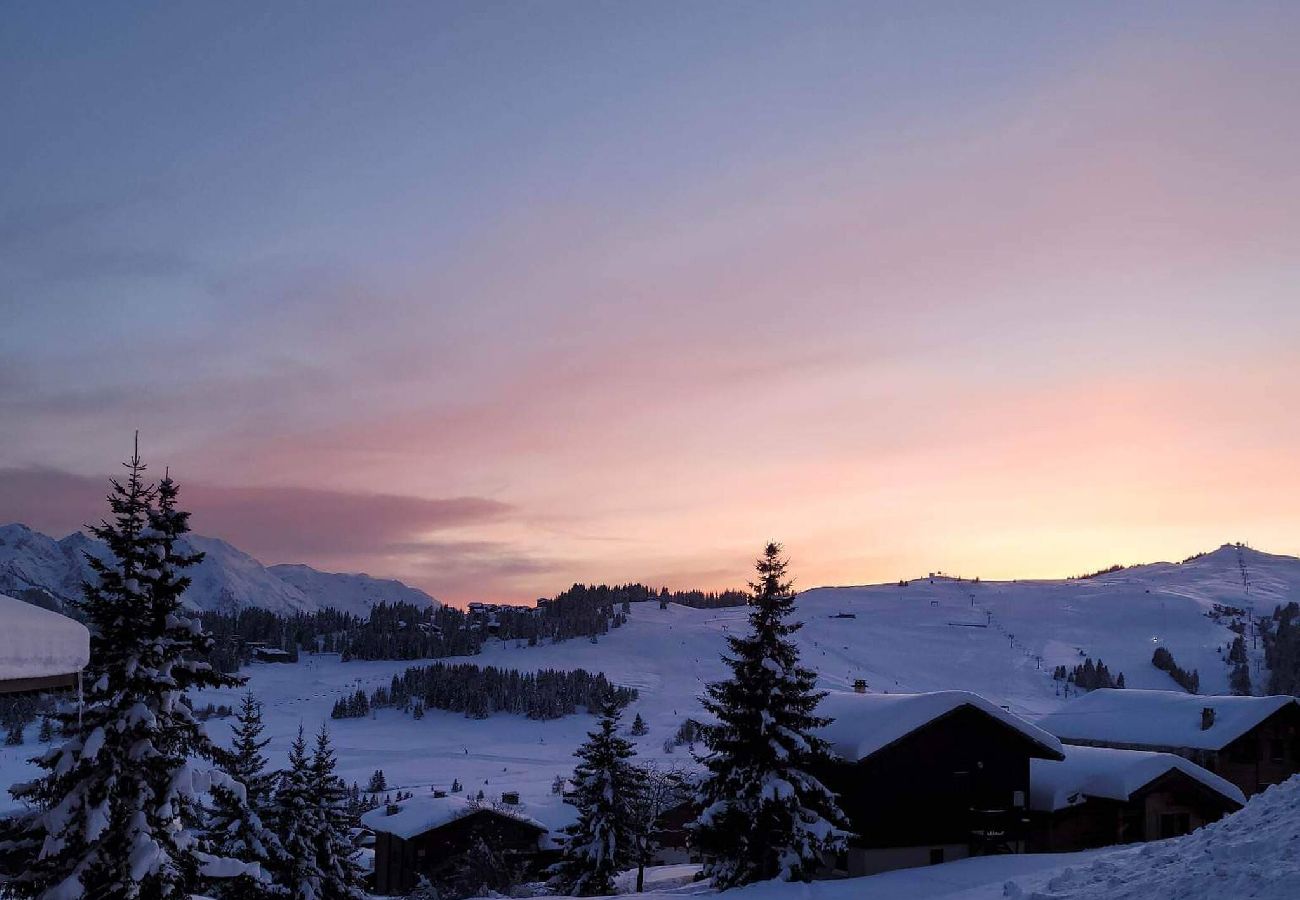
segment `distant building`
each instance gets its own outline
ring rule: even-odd
[[[0,594],[0,693],[14,693],[76,687],[82,670],[89,662],[90,633],[84,625],[61,614]]]
[[[1069,852],[1112,845],[1162,839],[1187,834],[1240,808],[1247,799],[1237,786],[1178,755],[1160,752],[1066,745],[1064,760],[1034,759],[1031,764],[1030,806],[1032,814],[1030,849],[1040,852]]]
[[[363,815],[361,824],[375,832],[374,859],[374,891],[379,894],[407,894],[417,886],[422,875],[435,880],[450,869],[481,838],[498,853],[510,859],[522,871],[536,877],[558,854],[549,838],[551,827],[559,827],[558,821],[545,824],[531,817],[519,803],[518,795],[513,793],[508,804],[481,803],[458,796],[417,796],[397,804],[384,805]],[[548,810],[547,818],[571,819],[570,807]]]
[[[1056,737],[970,692],[945,691],[921,694],[831,693],[821,704],[817,713],[835,720],[819,732],[830,744],[836,760],[822,777],[829,788],[835,792],[855,834],[844,857],[836,861],[835,868],[854,877],[900,868],[944,862],[984,854],[1027,850],[1031,761],[1064,759],[1062,747]]]
[[[1300,772],[1300,706],[1293,697],[1204,696],[1171,691],[1099,689],[1073,700],[1036,723],[1068,744],[1168,752],[1186,758],[1236,785],[1247,797]]]

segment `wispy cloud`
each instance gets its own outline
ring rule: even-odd
[[[388,554],[402,554],[425,544],[412,542],[421,535],[500,520],[513,512],[508,504],[481,497],[427,498],[294,487],[229,487],[182,483],[183,505],[193,511],[192,526],[198,532],[225,539],[266,562],[356,560]],[[92,478],[50,468],[0,468],[0,521],[18,520],[44,531],[61,535],[104,516],[108,477]]]

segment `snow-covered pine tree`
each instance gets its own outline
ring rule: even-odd
[[[316,839],[316,854],[317,868],[322,876],[320,900],[361,900],[364,896],[361,886],[362,872],[353,858],[354,849],[350,840],[350,823],[346,814],[347,794],[346,784],[335,773],[336,759],[331,744],[327,727],[322,723],[309,767],[309,780],[316,805],[316,816],[320,824]]]
[[[814,714],[823,694],[815,690],[815,673],[799,665],[798,651],[790,637],[801,625],[784,621],[793,610],[794,598],[779,544],[769,543],[756,565],[759,580],[751,583],[750,634],[727,637],[732,656],[723,657],[733,673],[729,680],[709,685],[701,703],[718,721],[703,734],[709,752],[701,760],[708,769],[698,795],[702,813],[693,826],[694,845],[705,859],[705,872],[722,889],[766,879],[808,880],[826,856],[841,851],[846,837],[845,818],[832,794],[812,773],[829,752],[824,742],[812,732],[830,721]]]
[[[178,486],[168,477],[155,488],[145,483],[145,468],[137,450],[126,464],[127,478],[112,481],[109,518],[90,531],[107,546],[112,558],[108,563],[86,554],[98,583],[83,583],[79,606],[92,633],[91,657],[82,712],[67,708],[57,715],[67,740],[34,760],[47,773],[34,782],[15,786],[10,791],[29,811],[5,821],[3,851],[13,870],[5,888],[20,897],[181,898],[189,896],[201,872],[232,871],[233,861],[212,859],[197,846],[201,793],[220,783],[239,789],[218,772],[195,767],[194,761],[214,760],[218,753],[194,717],[186,693],[195,688],[235,686],[240,680],[217,673],[206,661],[212,641],[181,608],[181,598],[190,581],[181,571],[201,560],[201,554],[185,553],[177,542],[188,529],[187,514],[177,508]]]
[[[274,881],[290,900],[319,900],[324,879],[317,863],[317,845],[321,822],[313,790],[311,767],[302,726],[290,747],[287,769],[280,774],[279,784],[274,796],[272,821],[282,852],[275,862]]]
[[[634,745],[617,733],[621,708],[612,699],[605,702],[597,727],[575,753],[579,760],[572,779],[574,789],[567,801],[578,808],[578,821],[567,828],[562,860],[553,868],[554,882],[563,891],[580,897],[614,893],[613,879],[621,871],[635,864],[637,856],[635,825],[635,804],[642,785],[643,773],[630,761],[635,754]]]
[[[226,772],[243,786],[242,794],[227,786],[213,788],[206,838],[210,852],[219,856],[236,859],[259,870],[230,878],[215,880],[206,888],[206,893],[223,900],[262,900],[282,895],[284,890],[272,882],[271,874],[275,871],[280,850],[278,839],[270,826],[270,798],[273,776],[266,772],[266,760],[262,753],[270,740],[262,738],[263,726],[260,703],[249,693],[244,696],[235,724],[233,748],[225,754],[223,765]]]
[[[443,900],[462,900],[462,898],[493,895],[508,895],[517,882],[517,874],[506,857],[494,849],[480,834],[475,837],[472,844],[451,864],[446,872],[439,878],[436,886],[437,894]]]

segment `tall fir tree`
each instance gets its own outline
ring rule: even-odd
[[[364,896],[361,886],[362,873],[353,858],[354,849],[350,841],[350,824],[347,814],[348,791],[345,782],[335,774],[336,761],[327,726],[321,725],[309,767],[309,781],[316,806],[315,813],[319,825],[316,840],[317,868],[322,876],[320,900],[361,900]]]
[[[802,626],[786,621],[795,604],[780,544],[768,543],[756,565],[758,579],[753,583],[748,635],[727,637],[731,655],[723,658],[733,673],[728,680],[709,685],[701,703],[717,720],[703,735],[709,752],[701,758],[707,770],[698,798],[703,812],[693,826],[694,846],[706,860],[704,869],[719,890],[766,879],[809,880],[826,856],[840,852],[846,839],[845,818],[831,792],[812,774],[829,755],[828,747],[813,732],[831,721],[814,713],[824,694],[815,690],[816,673],[800,666],[797,648],[790,637]]]
[[[604,703],[596,730],[588,733],[588,740],[574,753],[580,760],[573,777],[574,790],[569,801],[578,808],[578,821],[566,829],[567,839],[563,848],[563,857],[554,869],[554,883],[565,892],[581,896],[609,894],[614,892],[613,880],[618,873],[637,863],[636,804],[643,781],[643,773],[630,761],[635,754],[634,745],[618,734],[620,708],[611,698]]]
[[[321,900],[324,878],[317,864],[317,849],[321,824],[315,797],[306,739],[301,725],[297,736],[290,746],[287,769],[281,773],[272,808],[272,822],[282,851],[276,859],[274,880],[289,900]]]
[[[2,847],[12,870],[6,889],[20,897],[65,898],[92,894],[96,897],[157,900],[188,897],[200,874],[238,865],[208,856],[199,846],[197,830],[201,823],[201,794],[217,785],[239,788],[219,772],[194,765],[216,759],[218,752],[194,717],[187,695],[191,689],[236,686],[240,680],[217,673],[206,661],[213,644],[198,622],[183,611],[180,599],[191,581],[182,571],[200,561],[202,555],[185,552],[180,540],[188,530],[188,514],[177,507],[178,487],[169,476],[155,488],[145,482],[145,467],[137,449],[126,464],[127,478],[111,481],[110,517],[90,531],[107,546],[111,561],[86,556],[96,578],[83,584],[79,606],[93,635],[82,710],[63,710],[58,717],[67,740],[34,760],[46,772],[39,780],[10,789],[29,811],[5,821]]]
[[[213,854],[238,860],[251,870],[238,876],[215,880],[206,889],[207,893],[223,900],[265,900],[282,895],[283,889],[273,883],[272,876],[282,851],[276,836],[270,825],[270,799],[273,776],[266,771],[267,761],[262,752],[270,741],[262,737],[264,728],[260,703],[249,692],[243,698],[234,729],[233,747],[224,755],[223,769],[244,788],[241,792],[225,785],[213,789],[207,832],[207,844]]]

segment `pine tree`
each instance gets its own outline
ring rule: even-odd
[[[485,896],[492,893],[507,894],[517,881],[517,876],[508,859],[498,852],[481,836],[476,836],[469,848],[456,859],[437,883],[438,895],[445,900],[457,900],[468,897]]]
[[[580,760],[573,777],[574,791],[566,800],[578,808],[578,821],[566,829],[567,839],[563,848],[563,858],[554,868],[554,881],[565,893],[586,896],[614,893],[613,878],[637,861],[635,804],[642,784],[643,773],[630,762],[635,753],[633,745],[618,734],[620,708],[611,700],[605,704],[596,730],[588,733],[588,740],[574,753]]]
[[[273,884],[272,879],[281,850],[278,839],[270,826],[272,777],[266,771],[267,762],[262,752],[270,741],[261,737],[264,729],[260,703],[249,693],[244,696],[234,730],[234,743],[224,762],[225,771],[243,787],[242,792],[223,786],[212,790],[213,803],[208,826],[208,840],[212,853],[238,860],[254,871],[218,881],[207,889],[208,893],[222,900],[263,900],[283,893],[283,889]]]
[[[389,789],[382,769],[376,769],[370,778],[367,790],[371,793],[381,793]]]
[[[282,852],[276,861],[274,876],[276,883],[291,900],[317,900],[322,897],[323,876],[317,864],[317,845],[321,824],[313,791],[312,773],[302,726],[290,748],[287,768],[281,775],[273,806],[273,824]]]
[[[639,712],[637,712],[630,730],[631,736],[645,736],[648,732],[648,727]]]
[[[335,773],[336,762],[327,727],[323,724],[318,734],[309,769],[309,779],[316,806],[316,817],[319,824],[315,848],[317,867],[322,876],[320,900],[360,900],[364,895],[360,885],[362,873],[352,858],[353,848],[349,839],[350,824],[346,814],[347,789],[345,784]]]
[[[830,721],[814,714],[823,694],[815,691],[815,673],[799,666],[798,651],[790,637],[801,624],[784,622],[793,610],[794,598],[779,544],[769,543],[757,563],[758,580],[750,585],[753,592],[749,635],[728,637],[731,656],[723,658],[733,673],[729,680],[709,685],[701,702],[719,723],[704,732],[708,753],[702,760],[707,770],[698,798],[703,811],[693,827],[694,843],[705,859],[705,871],[720,889],[767,879],[808,880],[826,855],[835,854],[845,845],[844,818],[833,795],[810,773],[830,755],[825,743],[812,732]]]
[[[92,632],[91,657],[80,721],[74,709],[57,714],[67,740],[35,760],[47,774],[10,792],[30,810],[5,822],[4,844],[15,874],[5,887],[17,897],[84,894],[110,898],[146,897],[155,900],[188,897],[201,873],[214,874],[232,863],[206,855],[197,844],[201,793],[217,785],[235,786],[220,773],[194,766],[196,761],[213,761],[219,753],[196,721],[187,696],[190,689],[236,686],[240,680],[217,673],[207,661],[213,641],[182,609],[181,598],[191,580],[181,572],[201,560],[201,554],[184,552],[179,541],[188,530],[188,514],[177,508],[178,486],[168,476],[156,487],[147,484],[138,448],[126,465],[127,478],[111,481],[110,518],[90,531],[108,547],[111,562],[86,555],[96,578],[82,585],[83,597],[77,604]]]

